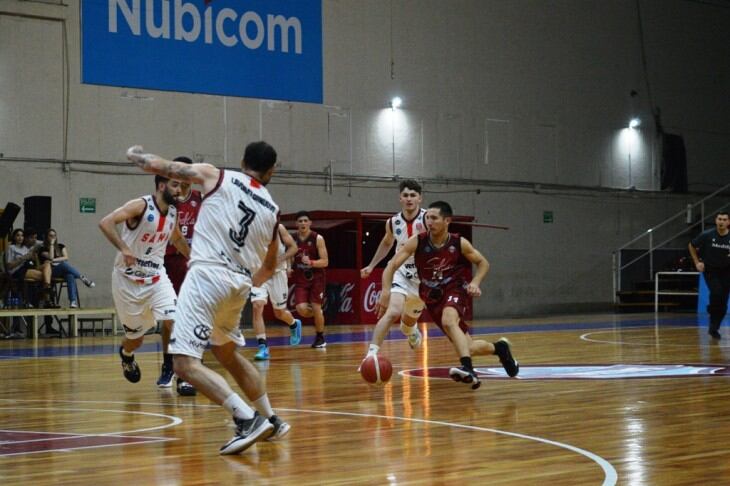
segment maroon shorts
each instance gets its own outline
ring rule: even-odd
[[[188,261],[185,257],[179,254],[174,254],[172,255],[165,255],[164,262],[165,269],[176,293],[179,294],[182,283],[186,275],[188,269],[187,265]]]
[[[434,319],[434,323],[446,334],[443,328],[442,319],[443,312],[446,307],[451,307],[455,309],[460,317],[459,326],[465,334],[469,334],[469,325],[463,320],[467,310],[468,296],[466,289],[459,287],[446,289],[437,296],[431,291],[421,292],[421,297],[424,301],[430,315]]]
[[[296,282],[294,288],[295,305],[310,303],[313,304],[322,304],[323,302],[325,287],[325,274],[315,274],[312,279],[304,282]]]

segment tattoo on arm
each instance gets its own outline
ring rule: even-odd
[[[196,171],[192,169],[189,165],[181,163],[172,163],[168,165],[165,175],[169,178],[174,179],[179,181],[188,182],[194,182],[193,179],[198,175]]]

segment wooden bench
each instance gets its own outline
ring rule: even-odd
[[[4,309],[0,310],[0,318],[27,317],[31,318],[31,334],[34,340],[38,338],[39,318],[47,316],[67,317],[69,321],[69,332],[70,336],[74,337],[78,336],[79,316],[105,316],[111,319],[113,333],[117,334],[117,325],[116,312],[114,308],[60,308],[58,309]]]

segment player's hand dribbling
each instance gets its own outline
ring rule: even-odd
[[[362,268],[360,272],[360,275],[362,279],[368,278],[369,277],[373,270],[373,268],[369,266],[365,266],[367,267]]]
[[[468,295],[472,297],[480,297],[481,295],[481,289],[476,285],[472,283],[469,283],[466,288]]]
[[[388,307],[389,303],[390,296],[390,292],[383,290],[380,294],[377,305],[377,318],[380,319],[385,313]]]

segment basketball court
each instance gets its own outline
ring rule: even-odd
[[[590,485],[729,484],[724,433],[730,426],[730,416],[726,413],[730,392],[729,341],[710,342],[703,319],[693,314],[603,314],[475,321],[472,333],[490,340],[508,336],[522,368],[518,379],[507,379],[496,358],[475,359],[483,384],[477,391],[448,379],[448,368],[458,362],[447,339],[432,325],[425,326],[423,347],[413,352],[396,326],[381,351],[393,364],[394,374],[387,386],[366,385],[357,372],[373,327],[368,325],[330,326],[326,350],[310,349],[311,328],[306,328],[302,346],[289,348],[287,327],[269,326],[272,360],[255,363],[266,378],[272,406],[293,427],[284,441],[259,443],[239,456],[220,456],[217,449],[234,433],[228,414],[202,396],[181,398],[172,390],[155,388],[161,362],[158,336],[149,336],[137,355],[143,378],[136,386],[123,379],[117,353],[120,337],[89,337],[11,341],[0,342],[0,372],[4,378],[0,398],[0,478],[4,484],[375,484],[520,484]],[[255,351],[250,329],[244,354],[251,359]],[[222,372],[208,352],[207,363]]]

